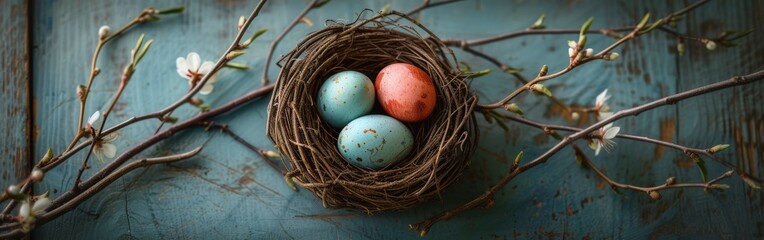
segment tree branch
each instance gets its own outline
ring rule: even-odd
[[[440,221],[446,220],[466,210],[472,209],[492,201],[492,196],[517,175],[544,162],[563,148],[573,142],[610,123],[622,118],[635,115],[665,105],[674,104],[679,101],[700,95],[731,87],[747,84],[764,79],[764,69],[757,72],[742,76],[738,76],[719,82],[703,86],[659,99],[643,105],[619,111],[610,117],[564,138],[560,142],[544,153],[533,160],[507,173],[500,180],[497,184],[486,190],[484,194],[461,206],[438,214],[419,223],[409,225],[411,229],[419,232],[422,236],[426,235],[432,225]]]

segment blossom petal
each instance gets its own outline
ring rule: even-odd
[[[207,82],[207,84],[212,84],[216,82],[217,80],[217,74],[215,74],[211,76],[210,77]]]
[[[100,163],[105,163],[105,157],[103,153],[103,148],[102,146],[98,146],[93,150],[93,154]]]
[[[600,112],[598,118],[599,121],[606,119],[613,115],[613,113],[611,112]]]
[[[178,70],[177,68],[177,73],[182,77],[186,79],[191,80],[191,77],[187,74],[189,73],[188,70],[184,70],[179,68]]]
[[[24,219],[30,216],[31,211],[31,207],[29,203],[26,201],[20,206],[19,211],[19,216]]]
[[[39,200],[35,201],[33,205],[32,204],[31,212],[37,215],[41,213],[48,207],[51,205],[51,201],[49,198],[45,197],[46,198],[37,199]]]
[[[103,143],[101,147],[101,151],[105,157],[109,158],[113,158],[116,154],[117,149],[115,145],[113,144],[107,143]]]
[[[206,75],[210,73],[214,69],[215,63],[210,61],[204,61],[206,62],[202,63],[198,70],[198,73],[201,74]]]
[[[181,77],[189,79],[188,74],[189,67],[187,62],[185,58],[180,57],[176,59],[177,74],[178,73]]]
[[[176,67],[180,73],[180,71],[181,71],[185,71],[184,72],[189,69],[189,67],[188,63],[186,59],[182,57],[178,57],[176,60]]]
[[[198,92],[203,95],[207,95],[213,91],[214,89],[214,88],[213,84],[209,81],[201,88],[202,89]]]
[[[598,143],[597,142],[595,149],[595,156],[597,156],[602,148],[602,144]]]
[[[101,140],[102,143],[107,143],[112,142],[119,138],[121,134],[118,132],[115,132],[108,134],[102,137]]]
[[[196,72],[199,68],[201,64],[200,55],[195,52],[190,52],[187,57],[186,60],[188,63],[188,65],[189,69]]]
[[[611,139],[615,137],[618,133],[620,131],[620,127],[612,127],[607,129],[603,136],[604,139]]]
[[[100,119],[101,113],[100,111],[96,111],[90,116],[88,120],[88,124],[93,125]]]
[[[606,102],[610,97],[607,93],[608,89],[605,89],[604,91],[597,96],[595,100],[595,104],[596,106],[600,106]]]

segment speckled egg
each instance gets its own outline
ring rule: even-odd
[[[365,168],[377,170],[383,168],[401,160],[407,156],[413,147],[413,136],[410,130],[401,122],[391,117],[384,115],[366,115],[353,120],[342,129],[338,138],[338,148],[342,156],[349,162],[354,165]]]
[[[373,84],[369,78],[360,72],[352,71],[344,71],[335,74],[328,78],[322,85],[319,90],[317,97],[317,103],[319,110],[319,115],[330,125],[335,128],[341,128],[353,120],[361,116],[368,114],[373,108],[375,99],[375,92]]]
[[[391,116],[403,122],[418,122],[423,120],[430,116],[435,107],[436,101],[436,90],[433,82],[426,72],[413,65],[404,63],[396,63],[387,66],[380,71],[377,76],[375,82],[377,98],[382,108]]]

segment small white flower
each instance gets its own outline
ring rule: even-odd
[[[594,108],[596,111],[597,118],[600,120],[610,117],[612,113],[609,106],[606,102],[610,99],[611,95],[608,94],[608,89],[606,89],[596,97],[595,102],[595,106]]]
[[[599,154],[600,150],[604,148],[608,152],[616,143],[610,139],[614,138],[620,130],[620,127],[613,127],[611,122],[598,130],[597,137],[593,138],[590,147],[595,151],[595,155]]]
[[[104,163],[106,158],[112,158],[116,155],[117,149],[115,145],[111,143],[118,139],[120,135],[119,132],[114,132],[101,137],[95,144],[93,149],[93,153],[100,162]],[[96,111],[88,120],[88,124],[89,128],[95,129],[95,125],[96,127],[100,122],[101,111]]]
[[[45,209],[51,205],[51,201],[46,197],[38,199],[32,204],[30,204],[29,200],[26,200],[20,205],[19,210],[18,217],[21,223],[21,228],[22,232],[27,233],[33,229],[33,225],[36,220],[36,216],[43,214],[45,211]]]
[[[104,25],[100,27],[98,31],[99,38],[103,39],[104,38],[110,33],[110,27],[108,25]]]
[[[211,61],[205,61],[202,63],[199,55],[195,52],[190,52],[186,58],[180,57],[176,59],[177,72],[180,76],[185,78],[189,80],[189,85],[193,87],[204,75],[208,74],[214,70],[215,63]],[[212,75],[208,80],[202,88],[199,93],[205,95],[210,93],[214,89],[213,85],[216,80],[216,76]]]
[[[98,161],[104,163],[106,158],[111,158],[115,157],[117,151],[117,147],[111,143],[118,139],[120,135],[119,132],[114,132],[104,136],[97,141],[93,149],[93,153]]]

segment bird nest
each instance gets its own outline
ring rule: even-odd
[[[362,210],[368,214],[412,207],[440,193],[457,180],[469,162],[469,158],[475,147],[477,139],[476,125],[473,111],[478,98],[470,92],[452,52],[437,37],[424,27],[402,14],[396,13],[387,13],[351,24],[330,23],[326,28],[310,34],[280,60],[281,70],[268,109],[267,135],[287,162],[287,178],[316,195],[326,208],[345,208]],[[325,79],[337,72],[348,70],[358,71],[374,78],[381,69],[392,63],[407,63],[418,67],[428,73],[436,87],[437,103],[431,116],[422,122],[407,124],[415,139],[413,150],[406,158],[380,170],[372,170],[358,167],[347,162],[340,153],[336,145],[339,132],[320,118],[316,103],[316,96]],[[417,28],[402,25],[390,19],[390,14],[394,14],[413,23]],[[421,36],[416,29],[425,31],[428,36]]]

